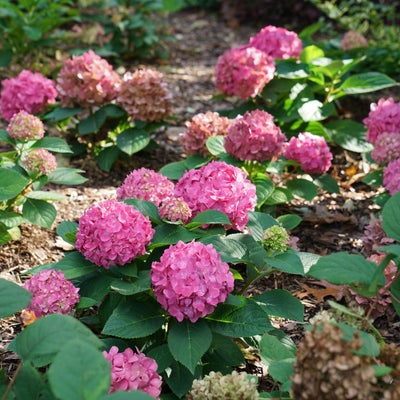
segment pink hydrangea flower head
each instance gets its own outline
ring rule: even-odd
[[[117,99],[117,103],[124,109],[132,119],[136,119],[144,121],[155,122],[161,121],[171,114],[172,102],[172,93],[169,89],[167,82],[163,78],[163,74],[157,70],[146,68],[144,69],[139,69],[133,72],[127,72],[124,74]]]
[[[326,141],[323,137],[312,134],[308,132],[298,134],[298,137],[292,137],[285,147],[284,156],[288,159],[299,162],[303,171],[310,174],[322,174],[328,171],[331,166],[331,161],[333,156]]]
[[[275,123],[272,115],[265,111],[259,110],[255,110],[250,112],[246,112],[244,116],[240,116],[233,120],[229,128],[228,133],[225,137],[224,144],[225,150],[230,154],[242,161],[247,160],[254,160],[262,162],[269,160],[275,160],[281,155],[286,137]]]
[[[52,173],[57,167],[57,161],[55,157],[52,153],[45,149],[41,148],[37,148],[30,151],[24,155],[21,162],[23,167],[30,173],[45,175]]]
[[[124,203],[111,199],[93,205],[87,210],[83,214],[79,220],[78,229],[76,237],[76,247],[82,254],[85,258],[94,263],[107,269],[112,265],[117,265],[122,266],[130,262],[138,256],[146,254],[146,247],[150,242],[154,234],[149,218],[133,207]]]
[[[22,110],[17,113],[13,115],[7,127],[7,131],[10,137],[14,139],[23,141],[28,140],[37,140],[43,138],[45,131],[44,126],[41,120],[37,117]]]
[[[157,372],[158,365],[155,360],[142,353],[137,349],[135,353],[131,348],[126,348],[123,352],[119,352],[118,347],[112,346],[109,351],[103,351],[103,355],[111,363],[111,384],[109,393],[117,391],[127,391],[140,390],[148,394],[153,397],[158,399],[161,392],[162,378]]]
[[[370,107],[370,111],[367,117],[362,121],[367,128],[366,138],[370,142],[374,144],[381,133],[394,132],[400,132],[400,102],[395,102],[393,98],[391,97],[386,99],[382,98],[378,100],[378,103],[371,103]]]
[[[249,45],[254,47],[264,52],[269,56],[275,59],[281,59],[298,58],[302,50],[302,42],[296,33],[281,27],[277,27],[270,25],[260,30],[255,36],[250,38]]]
[[[344,35],[340,43],[340,48],[345,51],[346,51],[358,48],[367,47],[368,45],[368,41],[362,34],[357,31],[353,30],[348,30]]]
[[[372,216],[370,221],[368,225],[364,229],[361,239],[363,243],[363,254],[367,256],[371,256],[373,254],[380,254],[381,252],[377,250],[377,248],[388,244],[394,243],[394,239],[388,237],[382,227],[382,217],[378,217]]]
[[[6,79],[1,82],[2,88],[0,95],[0,113],[3,119],[9,121],[13,115],[23,110],[31,114],[36,114],[42,112],[47,105],[55,103],[57,95],[54,81],[45,77],[40,73],[27,70],[22,70],[17,77]]]
[[[234,286],[234,279],[227,263],[223,262],[213,246],[194,241],[187,243],[180,241],[166,249],[158,262],[153,262],[151,269],[151,279],[154,292],[159,304],[180,322],[186,317],[193,323],[200,318],[212,313],[218,304],[225,301]]]
[[[400,158],[400,129],[396,132],[384,132],[379,135],[376,140],[374,146],[373,150],[371,152],[371,158],[378,163],[387,163],[395,160]]]
[[[64,65],[57,77],[57,89],[61,104],[66,107],[70,107],[75,105],[79,105],[85,108],[89,108],[97,106],[101,106],[116,98],[121,79],[119,75],[107,61],[95,53],[92,49],[80,55],[75,55],[65,61]]]
[[[392,195],[396,194],[400,189],[400,158],[390,162],[383,170],[383,185],[389,192]]]
[[[215,84],[217,89],[222,93],[232,96],[237,96],[242,99],[246,99],[251,97],[255,97],[262,92],[266,84],[273,79],[275,71],[275,63],[273,59],[260,50],[253,47],[245,46],[242,46],[228,50],[218,58],[215,70]]]
[[[241,169],[232,165],[219,161],[213,161],[198,169],[192,169],[185,172],[175,185],[175,196],[180,197],[187,202],[192,212],[193,217],[203,211],[212,209],[224,212],[228,217],[231,223],[229,227],[239,231],[243,230],[248,221],[248,212],[254,210],[257,203],[256,190],[255,185],[247,179],[246,173]]]
[[[31,292],[32,296],[30,303],[26,309],[34,312],[36,317],[39,318],[46,315],[56,313],[65,315],[70,313],[74,307],[79,301],[79,297],[78,293],[79,289],[74,286],[71,282],[67,280],[62,272],[50,269],[48,270],[42,270],[25,282],[24,288],[30,292]]]
[[[209,111],[205,113],[200,113],[193,116],[190,122],[187,122],[185,131],[181,134],[179,138],[183,148],[187,154],[199,154],[204,157],[206,157],[210,154],[206,146],[206,142],[209,137],[221,135],[226,135],[231,121],[227,118],[221,116],[216,112]]]
[[[173,182],[163,175],[153,170],[144,167],[133,171],[125,178],[122,184],[117,190],[117,200],[123,200],[129,198],[134,198],[153,202],[158,207],[164,199],[173,196],[174,186]]]
[[[189,222],[192,216],[191,210],[188,204],[181,198],[174,197],[170,197],[163,200],[158,210],[160,217],[169,221],[174,222],[181,222],[185,224]]]

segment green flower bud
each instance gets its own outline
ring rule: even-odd
[[[264,248],[268,251],[273,252],[285,252],[290,246],[290,238],[288,233],[285,228],[278,225],[274,225],[264,231],[262,240]]]

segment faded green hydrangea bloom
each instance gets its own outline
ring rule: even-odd
[[[264,231],[263,236],[263,240],[262,238],[264,248],[268,251],[273,252],[277,251],[278,252],[283,252],[287,250],[290,246],[290,238],[288,233],[285,228],[278,225],[274,225]]]
[[[187,399],[192,400],[259,400],[259,394],[257,390],[257,377],[250,377],[244,372],[238,373],[237,371],[233,371],[230,375],[223,375],[219,372],[211,372],[202,379],[194,380],[192,386],[191,390],[186,396]]]

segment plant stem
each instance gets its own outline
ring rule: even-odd
[[[12,377],[12,378],[7,386],[7,387],[2,397],[2,400],[7,400],[7,398],[12,388],[23,364],[22,361],[20,361]]]

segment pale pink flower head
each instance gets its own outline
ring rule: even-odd
[[[270,25],[260,30],[255,36],[250,38],[249,45],[258,49],[275,59],[281,59],[298,58],[302,50],[302,41],[295,32],[287,30],[287,29]]]
[[[224,146],[227,153],[232,155],[240,160],[253,160],[262,162],[269,160],[275,160],[281,155],[286,137],[275,123],[272,115],[265,111],[259,110],[244,113],[244,116],[240,116],[233,120],[229,128],[228,133],[225,137]]]
[[[180,322],[187,317],[193,324],[200,318],[212,313],[217,305],[225,301],[234,286],[234,279],[228,264],[222,261],[220,256],[211,244],[207,245],[193,241],[187,244],[180,241],[166,249],[158,262],[153,262],[151,269],[151,278],[154,294],[161,305],[166,310]]]
[[[79,301],[79,297],[78,293],[79,289],[74,286],[71,282],[67,280],[61,271],[52,269],[42,270],[25,282],[23,287],[30,292],[31,292],[32,296],[30,303],[26,309],[34,312],[37,318],[54,313],[68,315]]]
[[[111,383],[109,393],[117,391],[127,391],[140,390],[148,394],[153,397],[158,399],[161,392],[162,378],[157,372],[158,365],[155,360],[142,353],[137,349],[135,353],[131,348],[126,348],[123,352],[119,352],[118,347],[112,346],[109,351],[103,351],[103,355],[111,363]]]
[[[39,118],[22,110],[17,113],[13,115],[7,127],[7,131],[10,137],[16,140],[26,141],[27,140],[37,140],[43,138],[45,132],[43,123]]]
[[[374,147],[371,152],[371,157],[375,162],[380,163],[387,163],[395,160],[400,158],[400,129],[396,132],[382,132],[377,138],[375,142]]]
[[[163,200],[158,210],[160,217],[169,221],[174,222],[181,222],[185,224],[191,220],[192,214],[191,210],[189,206],[182,198],[172,197],[168,197]]]
[[[174,186],[173,182],[163,175],[153,170],[142,167],[142,168],[132,171],[125,179],[122,184],[117,190],[117,199],[122,200],[132,198],[153,202],[158,207],[164,199],[173,196]]]
[[[368,41],[362,34],[357,31],[353,30],[349,30],[344,34],[342,39],[340,43],[340,48],[345,51],[351,50],[357,48],[368,47]]]
[[[87,108],[104,105],[116,98],[121,79],[118,73],[114,71],[112,66],[104,59],[91,50],[79,55],[74,55],[69,59],[66,60],[57,77],[57,89],[61,104],[65,107],[69,107],[77,105]]]
[[[78,230],[76,237],[76,247],[82,254],[85,258],[94,263],[107,269],[112,265],[122,266],[132,261],[137,257],[146,253],[146,247],[150,242],[154,234],[149,218],[133,207],[124,203],[111,199],[93,205],[87,210],[83,214],[79,220]]]
[[[30,173],[36,174],[47,175],[53,172],[57,167],[57,162],[56,158],[52,153],[45,149],[41,148],[31,150],[23,156],[21,163],[24,168]]]
[[[245,46],[242,46],[228,50],[218,58],[215,73],[215,84],[217,89],[222,93],[232,96],[237,96],[242,99],[246,99],[250,97],[255,97],[262,92],[266,84],[273,79],[275,71],[275,63],[273,59],[260,50],[253,47]]]
[[[187,154],[199,154],[204,157],[206,157],[210,154],[206,146],[206,142],[209,137],[221,135],[226,135],[231,121],[227,118],[221,116],[216,112],[209,111],[205,113],[200,113],[193,116],[190,122],[187,122],[185,131],[181,134],[179,138],[183,148]]]
[[[198,169],[192,169],[185,172],[175,185],[175,197],[181,197],[188,204],[192,212],[193,217],[203,211],[212,209],[224,212],[228,217],[231,223],[229,227],[239,231],[243,231],[248,221],[248,212],[254,210],[257,203],[256,190],[255,185],[247,179],[246,173],[241,169],[232,165],[219,161],[213,161]]]
[[[390,162],[383,170],[383,185],[389,192],[392,195],[396,194],[400,189],[400,158]]]
[[[17,77],[6,79],[1,82],[2,88],[0,95],[0,113],[3,119],[9,121],[13,115],[23,110],[31,114],[36,114],[41,112],[45,109],[47,105],[55,103],[57,95],[55,84],[52,80],[45,77],[40,72],[32,72],[28,70],[23,70]]]
[[[292,137],[285,147],[284,156],[288,159],[297,161],[305,173],[314,174],[322,174],[328,171],[331,166],[331,161],[333,156],[326,141],[323,137],[306,132],[298,134],[298,137]]]
[[[379,247],[384,246],[388,244],[394,243],[394,239],[388,237],[382,227],[382,217],[378,217],[372,216],[370,221],[368,225],[364,229],[361,239],[363,243],[363,247],[362,251],[364,255],[369,256],[373,254],[379,254],[382,253],[376,249]]]
[[[366,138],[370,142],[374,144],[380,134],[390,132],[400,132],[400,102],[396,103],[392,97],[386,99],[382,98],[378,100],[378,103],[371,103],[370,107],[370,111],[367,117],[362,121],[367,128]]]
[[[139,69],[132,73],[127,71],[123,77],[117,99],[117,103],[126,111],[131,118],[151,122],[160,122],[171,114],[172,102],[172,93],[169,89],[167,82],[163,78],[163,74],[157,70],[146,68],[144,69]]]

